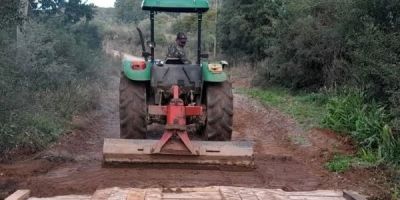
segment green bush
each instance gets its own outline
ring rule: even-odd
[[[103,74],[106,64],[100,49],[102,40],[97,28],[89,23],[79,23],[62,27],[63,22],[56,19],[50,19],[43,21],[32,19],[24,25],[24,33],[17,43],[14,33],[6,29],[0,31],[0,105],[0,155],[0,160],[6,157],[7,153],[16,149],[31,152],[39,151],[58,138],[69,127],[67,122],[71,120],[72,116],[90,109],[97,104],[97,97],[102,87],[105,83]]]
[[[0,142],[0,152],[5,153],[11,150],[16,149],[20,149],[24,151],[33,152],[42,149],[51,142],[55,140],[63,131],[63,121],[56,117],[51,113],[44,113],[44,110],[36,113],[32,112],[22,112],[13,114],[8,121],[4,121],[0,126],[0,131],[2,135]]]
[[[379,157],[385,160],[389,163],[399,166],[400,164],[400,139],[398,136],[396,137],[388,126],[385,126],[379,136],[380,138],[378,149],[378,153]]]
[[[364,103],[364,93],[358,91],[356,92],[347,92],[347,94],[332,98],[327,105],[328,112],[322,122],[324,126],[333,130],[344,133],[348,132],[361,144],[373,145],[377,146],[377,142],[375,138],[372,138],[375,134],[383,129],[385,117],[383,112],[383,108],[379,108],[373,107]]]
[[[333,98],[327,103],[327,113],[321,123],[326,127],[343,134],[349,134],[359,146],[367,151],[372,151],[377,152],[378,158],[384,160],[389,163],[399,164],[400,158],[399,154],[400,148],[400,139],[393,134],[389,125],[390,121],[386,110],[381,106],[373,102],[367,103],[364,93],[356,90],[348,90],[343,94]]]
[[[270,55],[270,51],[268,48],[272,47],[276,42],[276,36],[280,31],[278,28],[279,22],[277,19],[284,16],[286,12],[285,4],[285,0],[256,0],[252,1],[242,0],[224,0],[220,14],[218,17],[218,35],[217,35],[220,46],[224,53],[230,56],[232,60],[248,60],[252,62],[258,61]]]

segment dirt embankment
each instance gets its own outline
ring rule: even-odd
[[[268,108],[245,96],[236,94],[234,99],[234,139],[254,140],[256,144],[255,151],[256,169],[251,171],[206,170],[159,168],[103,168],[101,162],[102,143],[104,137],[119,137],[118,94],[119,72],[114,72],[109,88],[104,92],[100,100],[101,106],[98,110],[81,117],[77,117],[73,122],[77,128],[47,150],[29,159],[0,165],[0,199],[15,190],[23,188],[31,189],[34,196],[50,196],[72,194],[91,194],[97,189],[117,186],[142,188],[151,187],[192,187],[215,186],[234,186],[268,188],[274,189],[279,188],[290,191],[297,190],[336,189],[348,189],[355,190],[361,193],[378,195],[382,189],[378,183],[377,174],[368,170],[351,171],[340,175],[326,171],[323,166],[324,162],[335,152],[351,152],[353,148],[343,140],[331,132],[317,129],[306,132],[299,127],[296,122],[273,108]],[[233,77],[234,87],[244,87],[249,84],[245,77]]]

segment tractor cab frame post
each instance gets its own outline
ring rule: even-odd
[[[155,44],[154,29],[154,19],[155,13],[152,9],[150,12],[151,31],[151,43],[154,44]],[[153,44],[151,47],[151,62],[154,63],[155,59],[154,50],[155,46]]]
[[[202,40],[201,36],[202,22],[202,14],[200,11],[198,14],[198,45],[197,60],[197,64],[200,64],[201,60],[201,38]]]

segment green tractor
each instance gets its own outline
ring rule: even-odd
[[[105,139],[103,156],[106,163],[120,162],[125,163],[167,163],[222,164],[248,166],[253,166],[253,148],[251,142],[243,141],[232,141],[233,98],[231,85],[225,72],[226,62],[210,63],[207,54],[202,54],[201,45],[201,35],[202,15],[209,10],[208,0],[143,0],[142,9],[150,12],[150,41],[146,43],[150,48],[150,52],[146,51],[141,31],[138,29],[142,44],[142,55],[144,59],[123,58],[123,68],[120,85],[120,133],[121,139]],[[155,33],[154,20],[156,12],[183,12],[196,14],[198,21],[197,59],[195,64],[186,64],[178,58],[167,58],[162,61],[156,59],[155,50],[156,45],[154,38]],[[164,124],[164,131],[161,137],[156,140],[148,138],[147,127],[153,123]],[[189,136],[188,126],[195,127],[197,137]]]

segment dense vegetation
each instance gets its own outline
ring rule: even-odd
[[[101,76],[105,63],[102,58],[101,47],[102,37],[96,26],[90,23],[94,13],[93,6],[83,3],[79,0],[71,1],[63,1],[41,0],[39,5],[30,1],[27,16],[18,11],[21,6],[16,0],[9,0],[0,6],[0,63],[0,153],[3,159],[10,152],[16,150],[30,152],[34,152],[43,148],[54,140],[68,128],[67,124],[73,116],[94,106],[97,101],[96,97],[101,87]]]
[[[399,134],[400,126],[400,31],[400,1],[394,0],[311,0],[295,1],[283,0],[258,0],[249,2],[244,0],[224,0],[223,5],[224,9],[221,13],[219,23],[219,34],[222,48],[226,54],[243,61],[251,62],[260,72],[255,83],[262,86],[269,86],[276,85],[288,88],[294,91],[331,91],[333,97],[327,104],[328,111],[321,124],[340,133],[349,134],[362,149],[372,152],[377,157],[376,161],[399,165],[400,161],[400,138]]]

